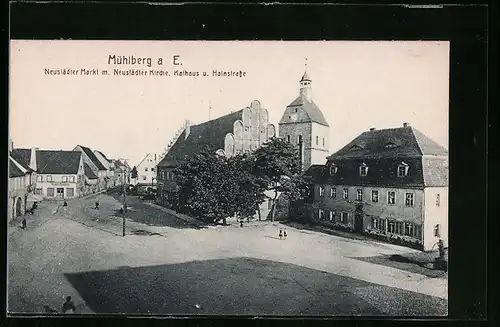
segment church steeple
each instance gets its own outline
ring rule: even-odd
[[[307,72],[307,58],[305,58],[305,70],[303,75],[299,83],[300,83],[300,95],[305,97],[307,101],[311,102],[312,100],[312,81],[309,76]]]

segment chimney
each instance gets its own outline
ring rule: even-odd
[[[406,121],[404,124],[403,122],[403,127],[408,127],[409,125]]]
[[[30,162],[29,167],[34,170],[36,171],[37,169],[37,161],[36,154],[39,149],[38,147],[32,147],[31,151]]]
[[[190,125],[189,121],[186,122],[185,131],[185,139],[187,139],[190,133]]]
[[[373,127],[368,130],[372,131],[375,131],[376,128]]]

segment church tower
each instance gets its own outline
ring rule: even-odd
[[[312,99],[312,81],[307,72],[307,62],[306,60],[305,71],[299,82],[300,90],[299,96],[291,103],[287,106],[283,115],[279,123],[279,137],[295,145],[299,150],[303,171],[307,170],[311,165],[316,164],[324,165],[326,162],[326,158],[329,154],[329,126],[323,114]]]

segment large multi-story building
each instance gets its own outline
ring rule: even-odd
[[[175,181],[175,170],[185,158],[201,151],[207,150],[219,155],[223,155],[228,157],[253,151],[276,135],[275,125],[269,123],[268,110],[261,107],[260,101],[254,100],[248,107],[221,117],[196,125],[186,125],[183,131],[177,138],[165,156],[157,166],[158,191],[157,202],[169,206],[177,189]],[[270,208],[267,202],[261,206],[261,215],[266,216]]]
[[[324,164],[329,153],[329,125],[320,109],[314,102],[312,98],[312,81],[306,70],[299,82],[300,88],[300,94],[294,101],[287,106],[279,123],[279,135],[280,137],[297,146],[301,160],[303,171],[307,170],[312,164]]]
[[[405,123],[403,127],[378,130],[372,129],[360,135],[330,157],[325,165],[312,165],[304,175],[309,178],[314,188],[309,214],[313,220],[359,233],[375,235],[380,238],[403,243],[426,251],[435,248],[439,238],[448,246],[448,151],[444,148],[414,128]]]

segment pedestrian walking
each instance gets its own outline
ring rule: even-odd
[[[283,231],[280,227],[279,236],[280,241],[283,237]]]
[[[62,308],[62,312],[65,313],[75,313],[76,309],[75,305],[72,300],[71,296],[67,296],[66,299],[66,303],[65,301]]]
[[[287,236],[286,227],[283,232],[283,236],[286,241]]]
[[[23,218],[22,223],[22,229],[26,229],[27,225],[26,218]]]
[[[67,207],[68,205],[66,200],[64,200],[63,207]]]
[[[99,201],[96,201],[95,204],[95,209],[98,210],[99,208]]]

